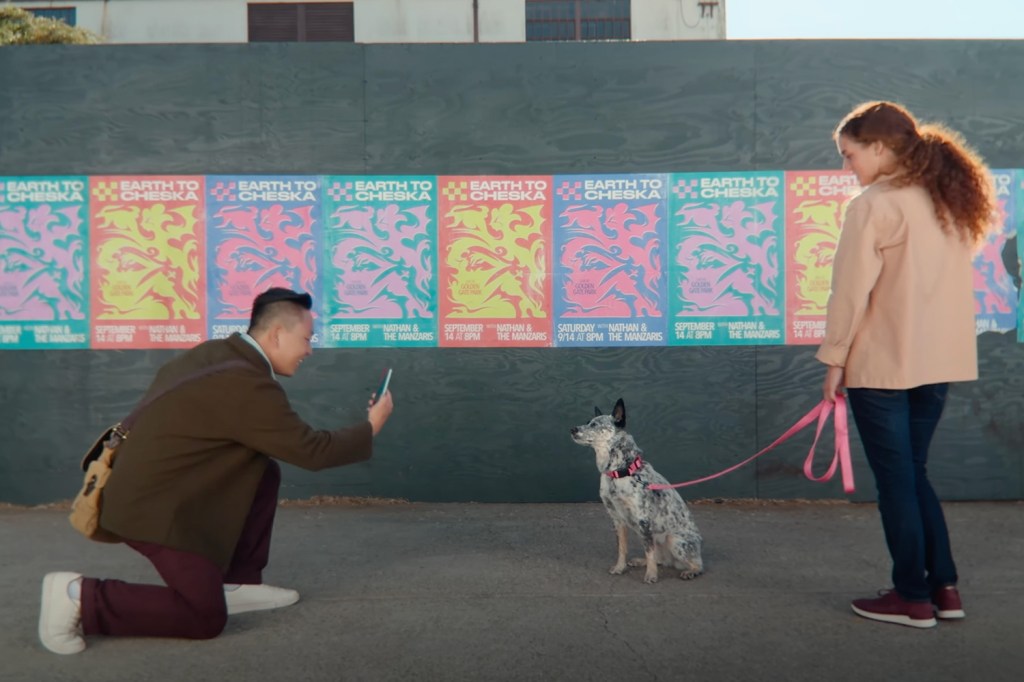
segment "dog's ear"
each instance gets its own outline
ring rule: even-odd
[[[599,407],[595,406],[594,409],[594,416],[600,416],[603,414],[602,413]]]
[[[625,428],[626,420],[626,414],[624,402],[620,397],[614,407],[612,415],[613,416],[614,424],[617,428]]]

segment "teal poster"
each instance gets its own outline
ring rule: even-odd
[[[89,327],[87,177],[0,177],[0,349],[88,348],[89,344]]]
[[[785,343],[784,240],[784,191],[781,172],[727,173],[677,173],[671,176],[669,222],[669,280],[668,291],[670,306],[669,345],[760,345]]]
[[[324,247],[322,272],[324,311],[325,347],[416,347],[437,345],[437,259],[436,182],[434,177],[373,177],[329,176],[324,179]]]

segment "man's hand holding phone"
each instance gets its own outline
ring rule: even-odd
[[[371,397],[371,404],[379,399],[387,392],[390,382],[392,374],[392,368],[387,368],[382,375],[381,381],[377,389]]]
[[[368,410],[368,417],[373,429],[373,435],[377,435],[391,414],[393,406],[392,398],[389,389],[390,380],[392,375],[392,368],[387,368],[383,375],[380,384],[377,389],[371,397]]]

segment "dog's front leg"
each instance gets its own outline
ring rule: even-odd
[[[609,573],[615,575],[623,574],[627,567],[628,534],[629,530],[626,523],[616,522],[615,527],[617,535],[618,551],[617,561],[613,567],[609,569]]]
[[[653,536],[651,529],[650,522],[646,520],[641,520],[639,524],[640,528],[642,541],[646,562],[646,570],[644,578],[644,583],[654,583],[658,581],[657,545]]]

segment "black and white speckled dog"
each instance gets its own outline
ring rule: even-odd
[[[622,574],[628,566],[646,566],[645,583],[657,582],[659,564],[670,565],[681,571],[679,578],[692,579],[703,573],[702,538],[686,504],[674,489],[648,490],[647,484],[666,484],[667,480],[642,458],[642,451],[625,428],[626,414],[623,399],[618,399],[611,415],[604,415],[595,407],[595,416],[589,423],[571,428],[572,439],[578,444],[591,446],[595,450],[597,467],[601,473],[600,496],[615,526],[618,540],[618,558],[610,573]],[[629,528],[641,537],[645,555],[627,562],[628,536]]]

